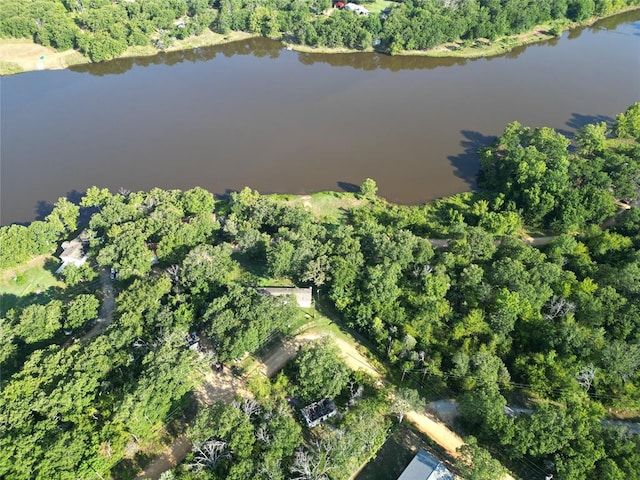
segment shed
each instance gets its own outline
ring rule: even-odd
[[[310,404],[301,409],[302,415],[308,427],[311,428],[325,421],[337,413],[337,409],[334,402],[326,398]]]
[[[311,308],[312,304],[312,287],[305,288],[287,287],[263,287],[258,289],[259,292],[271,296],[286,296],[290,295],[295,297],[298,306],[304,308]]]
[[[455,478],[451,472],[440,462],[434,457],[425,451],[420,449],[418,452],[397,480],[455,480]]]

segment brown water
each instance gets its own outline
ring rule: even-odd
[[[502,57],[472,60],[394,57],[372,54],[314,55],[286,51],[278,42],[256,39],[215,47],[80,67],[71,70],[27,73],[1,79],[1,223],[29,221],[44,212],[57,197],[95,185],[112,189],[190,188],[198,184],[219,194],[248,185],[262,192],[307,193],[322,190],[350,189],[369,176],[377,181],[380,195],[400,203],[418,203],[471,188],[479,164],[472,152],[514,120],[533,126],[547,125],[570,131],[592,120],[609,119],[640,99],[640,11],[604,20],[592,28],[576,30],[556,40],[517,49]]]

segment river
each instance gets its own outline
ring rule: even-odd
[[[51,202],[64,194],[76,199],[90,185],[119,189],[142,190],[154,187],[187,189],[199,185],[218,194],[248,186],[263,192],[308,193],[321,190],[352,189],[368,176],[377,181],[380,195],[395,202],[412,204],[471,189],[479,165],[474,150],[501,132],[507,123],[516,120],[529,126],[550,126],[571,132],[588,122],[611,119],[640,98],[640,10],[600,21],[593,26],[566,33],[560,38],[516,49],[503,56],[478,60],[396,57],[374,54],[308,54],[285,50],[280,43],[264,39],[253,39],[214,47],[77,67],[67,70],[26,73],[1,79],[0,223],[30,221],[49,212]]]

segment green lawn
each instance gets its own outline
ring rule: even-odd
[[[51,256],[40,256],[22,265],[0,272],[0,313],[3,313],[18,304],[20,300],[33,295],[37,295],[53,287],[63,288],[64,284],[55,277],[54,272],[59,266],[59,260]]]
[[[363,6],[373,14],[379,14],[383,10],[388,7],[395,5],[399,5],[399,3],[391,1],[383,0],[376,0],[372,2],[364,2],[360,4]]]
[[[347,210],[365,205],[367,201],[358,197],[356,194],[348,192],[318,192],[311,195],[274,195],[274,197],[285,202],[290,205],[301,205],[313,213],[316,219],[332,223],[338,223],[343,219],[346,214]]]

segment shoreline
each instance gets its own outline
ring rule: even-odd
[[[593,17],[584,21],[563,24],[555,23],[535,26],[532,30],[516,35],[501,37],[492,42],[486,39],[476,39],[472,42],[466,41],[449,42],[426,50],[401,51],[397,56],[423,56],[437,58],[487,58],[507,53],[515,48],[557,38],[566,31],[591,26],[600,20],[635,11],[640,10],[640,5],[635,5],[601,17]],[[65,69],[71,66],[92,63],[90,59],[75,50],[59,51],[35,43],[29,39],[0,39],[0,76],[12,75],[32,71]],[[130,47],[116,59],[153,56],[165,52],[174,52],[229,43],[261,36],[253,33],[234,31],[226,35],[208,31],[201,35],[177,41],[169,47],[161,50],[154,47]],[[283,40],[279,40],[285,49],[303,53],[322,54],[378,53],[389,55],[385,52],[379,52],[373,48],[362,50],[343,48],[311,47],[303,45],[291,44]],[[556,35],[548,31],[554,28],[561,28],[560,34]]]

